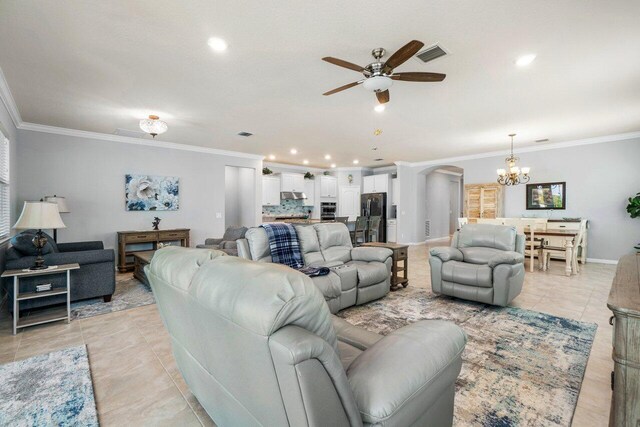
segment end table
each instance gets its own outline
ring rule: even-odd
[[[49,268],[41,270],[18,269],[4,271],[1,276],[2,278],[9,277],[13,277],[13,334],[17,334],[17,329],[35,325],[62,320],[70,321],[70,271],[81,268],[78,263],[50,266]],[[56,309],[43,313],[25,317],[24,319],[20,319],[19,312],[19,302],[25,300],[33,299],[66,294],[66,308],[62,309]],[[30,277],[66,273],[66,287],[55,287],[48,291],[37,292],[33,291],[20,293],[19,279],[23,277]]]
[[[381,247],[389,249],[393,251],[392,260],[391,285],[391,291],[399,290],[401,287],[406,288],[408,284],[408,245],[394,243],[388,242],[389,243],[381,242],[368,242],[363,244],[360,246]],[[401,261],[402,265],[398,265]]]

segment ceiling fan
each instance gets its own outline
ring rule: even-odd
[[[386,54],[385,49],[380,48],[373,49],[371,53],[376,60],[364,67],[339,59],[331,57],[324,57],[323,60],[330,63],[362,73],[365,78],[334,89],[323,94],[327,96],[353,87],[362,84],[365,89],[375,92],[379,103],[382,104],[389,102],[390,97],[388,89],[392,86],[394,80],[420,82],[441,82],[446,76],[445,74],[424,72],[414,72],[394,73],[394,69],[401,65],[418,52],[425,44],[414,39],[398,50],[384,62],[380,61]]]

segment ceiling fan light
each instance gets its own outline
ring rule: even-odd
[[[148,133],[154,137],[167,131],[168,127],[166,122],[159,120],[159,116],[151,115],[146,119],[140,120],[139,125],[144,132]]]
[[[387,90],[392,86],[393,82],[391,78],[384,76],[375,76],[367,79],[363,82],[363,85],[366,90],[377,92],[381,92]]]

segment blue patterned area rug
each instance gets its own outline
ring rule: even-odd
[[[78,346],[3,365],[0,365],[0,425],[5,426],[98,426],[98,422],[86,346]]]
[[[463,355],[463,366],[456,385],[454,424],[458,426],[570,426],[597,326],[596,324],[582,322],[517,308],[500,308],[436,295],[424,290],[410,287],[390,294],[381,300],[342,311],[338,315],[353,324],[383,335],[410,323],[426,319],[439,319],[453,321],[468,334],[468,342]]]
[[[118,275],[116,279],[116,289],[110,302],[104,302],[102,298],[97,298],[75,302],[71,304],[71,315],[72,319],[79,319],[138,307],[155,303],[154,297],[150,287],[146,284],[139,281],[133,277],[132,273],[124,275]]]

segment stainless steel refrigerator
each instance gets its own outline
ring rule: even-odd
[[[366,193],[361,195],[361,215],[366,217],[379,216],[381,217],[378,232],[378,242],[386,242],[386,230],[387,208],[387,193]]]

